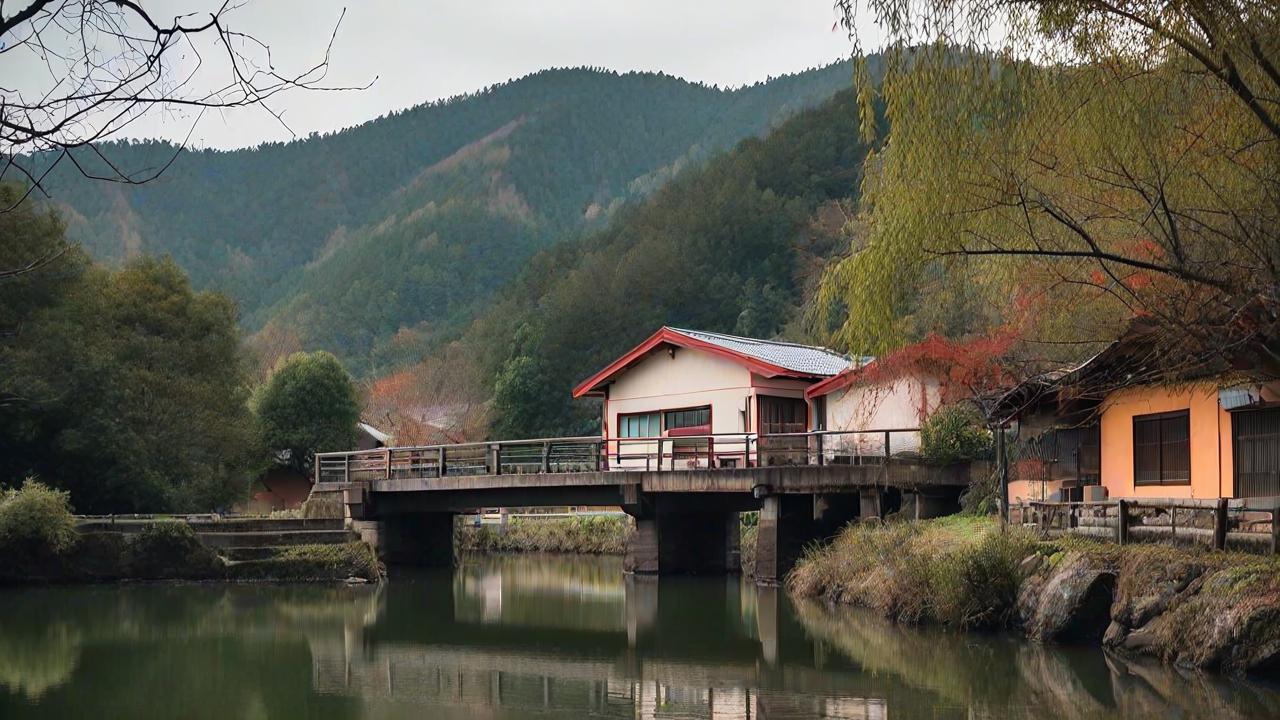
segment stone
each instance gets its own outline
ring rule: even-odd
[[[1097,641],[1101,639],[1110,621],[1117,574],[1097,558],[1078,553],[1070,553],[1053,570],[1043,583],[1025,584],[1024,589],[1031,596],[1019,598],[1027,634],[1034,639],[1054,641]]]

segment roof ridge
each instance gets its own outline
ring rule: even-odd
[[[749,342],[800,348],[814,350],[820,350],[848,359],[853,357],[822,345],[810,345],[796,342],[746,337],[711,331],[706,331],[668,326],[671,330],[682,333],[693,333]]]

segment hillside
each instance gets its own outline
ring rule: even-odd
[[[244,326],[280,346],[329,349],[341,355],[358,373],[421,353],[441,332],[464,325],[540,248],[603,225],[627,200],[651,193],[681,168],[700,161],[746,137],[763,134],[799,109],[815,104],[850,83],[847,62],[731,91],[651,73],[617,73],[587,69],[544,71],[470,95],[418,107],[333,134],[243,150],[184,152],[158,180],[138,187],[88,182],[63,165],[50,185],[55,202],[63,206],[71,234],[97,258],[112,261],[142,253],[171,254],[198,287],[224,290],[240,303]],[[161,166],[175,150],[165,142],[111,144],[106,155],[126,171]]]
[[[541,252],[464,335],[465,354],[480,363],[479,375],[492,380],[495,395],[493,436],[523,437],[597,431],[598,418],[589,406],[569,400],[571,386],[665,324],[761,337],[785,336],[803,340],[799,310],[819,271],[831,254],[848,244],[840,237],[858,190],[867,147],[859,139],[855,93],[846,90],[819,107],[796,115],[763,139],[749,139],[697,169],[682,174],[644,201],[621,210],[603,230]]]

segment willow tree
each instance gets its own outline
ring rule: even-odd
[[[860,236],[824,279],[819,308],[847,307],[847,317],[835,323],[837,340],[858,352],[881,352],[908,340],[898,319],[932,278],[978,292],[997,323],[1018,323],[1031,338],[1056,342],[1105,338],[1139,315],[1165,329],[1170,351],[1160,353],[1162,374],[1211,360],[1274,378],[1280,374],[1277,322],[1280,246],[1280,14],[1269,0],[874,0],[860,10],[853,1],[840,0],[845,26],[859,45],[860,12],[868,9],[889,39],[883,81],[876,87],[859,72],[865,131],[873,131],[871,103],[882,92],[891,131],[866,166]]]

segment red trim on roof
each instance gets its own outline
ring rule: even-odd
[[[835,375],[825,379],[805,389],[804,395],[808,399],[819,397],[844,388],[853,383],[855,374],[860,371],[860,367],[846,369]]]
[[[823,378],[827,376],[795,371],[686,335],[664,326],[640,344],[595,374],[578,384],[572,391],[572,397],[578,398],[598,390],[599,386],[623,371],[661,345],[668,345],[701,350],[736,362],[753,372],[766,377]]]

